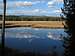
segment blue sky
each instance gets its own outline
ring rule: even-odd
[[[60,16],[61,12],[61,7],[63,7],[63,0],[7,0],[7,9],[6,14],[9,15],[30,15],[41,16],[39,15],[44,16],[42,15],[49,16]],[[3,12],[3,0],[0,0],[0,14],[4,13]]]

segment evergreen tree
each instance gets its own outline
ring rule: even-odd
[[[74,20],[75,14],[75,0],[64,0],[64,8],[62,9],[62,13],[66,16],[65,20],[65,24],[66,23],[64,27],[65,28],[65,32],[69,35],[68,36],[64,38],[64,43],[65,51],[64,55],[67,56],[72,56],[73,55],[75,56],[75,54],[74,54],[75,50],[75,29],[74,31],[75,27],[74,28],[75,24],[75,18]],[[72,51],[74,51],[73,54],[72,52]],[[72,49],[73,49],[73,50],[72,50]]]

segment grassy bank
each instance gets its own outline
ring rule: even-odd
[[[5,23],[7,24],[5,25],[7,28],[14,27],[27,27],[40,28],[64,28],[64,24],[63,26],[64,21],[6,21]],[[0,21],[0,26],[2,23],[2,21]],[[1,29],[1,25],[0,27]]]

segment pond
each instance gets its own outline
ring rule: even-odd
[[[23,27],[17,27],[15,28],[6,28],[5,31],[5,44],[7,47],[19,49],[20,51],[29,52],[34,52],[38,53],[36,52],[41,53],[48,54],[50,52],[51,53],[55,52],[59,55],[57,56],[63,56],[64,49],[63,44],[64,44],[63,41],[63,37],[66,36],[66,32],[65,34],[64,29],[52,29],[38,28]],[[1,28],[0,30],[0,39],[1,37]]]

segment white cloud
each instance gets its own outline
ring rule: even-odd
[[[54,8],[54,6],[52,5],[48,5],[48,8]]]
[[[41,13],[48,13],[48,11],[44,10],[42,10]]]
[[[53,5],[55,2],[55,0],[51,0],[53,1],[48,1],[48,4],[47,2],[48,7],[53,7]]]
[[[38,9],[35,9],[31,10],[14,10],[12,14],[17,15],[41,15],[39,14],[43,15],[54,14],[60,14],[62,11],[59,9],[48,11],[49,10]],[[9,14],[12,12],[10,11],[8,12],[6,13]]]
[[[34,9],[32,10],[16,10],[15,9],[14,14],[35,14],[40,12],[40,9]]]
[[[49,0],[48,5],[50,5],[54,4],[54,1],[50,1]]]
[[[7,9],[19,7],[18,6],[22,7],[25,6],[31,6],[35,4],[41,3],[45,3],[46,1],[43,0],[39,1],[41,0],[37,0],[35,1],[19,1],[7,2]],[[48,1],[47,5],[49,6],[47,7],[54,7],[53,4],[55,4],[57,2],[63,2],[63,0],[50,0],[52,1]],[[1,5],[0,3],[0,9],[4,8],[3,7],[2,3]],[[10,4],[10,5],[9,6],[9,4]]]
[[[32,6],[32,2],[24,1],[25,2],[21,1],[17,1],[19,2],[15,2],[16,6]]]
[[[40,9],[34,9],[33,12],[40,12]]]
[[[10,8],[14,9],[19,6],[21,7],[24,6],[32,6],[32,2],[24,1],[25,2],[21,1],[17,1],[19,2],[15,1],[13,2],[7,2],[6,7],[8,9],[12,9]],[[3,9],[3,3],[0,3],[0,9]]]
[[[53,7],[53,4],[59,3],[63,3],[63,0],[50,0],[52,1],[48,1],[47,5],[49,6],[47,7]]]
[[[43,14],[41,15],[46,14],[51,13],[46,10],[40,9],[34,9],[32,10],[18,10],[14,11],[14,14],[25,15],[38,15]]]
[[[45,1],[16,1],[15,5],[16,3],[16,6],[31,6],[35,4],[41,3],[45,3]]]
[[[44,3],[46,2],[42,0],[43,1],[36,0],[38,1],[32,1],[33,4]]]
[[[12,2],[7,2],[6,5],[6,9],[10,9],[13,8],[14,9],[15,8],[15,4]],[[0,3],[0,9],[3,9],[3,3]]]
[[[33,10],[19,10],[19,9],[16,9],[13,11],[10,8],[13,8],[14,9],[15,7],[19,7],[20,8],[20,7],[24,7],[24,6],[32,6],[32,5],[38,4],[38,3],[46,3],[46,1],[41,1],[39,0],[39,1],[13,1],[13,2],[7,2],[7,8],[9,8],[9,10],[11,10],[12,12],[7,12],[7,14],[15,14],[15,15],[20,14],[20,15],[32,15],[33,14],[33,15],[36,15],[36,14],[51,14],[51,13],[61,13],[61,10],[60,9],[59,10],[55,8],[55,6],[54,6],[55,3],[60,3],[63,2],[63,0],[51,0],[51,1],[47,1],[48,3],[47,3],[48,7],[50,7],[50,9],[51,11],[45,9],[40,9],[38,8],[38,9],[33,9],[33,7],[32,8]],[[0,9],[3,8],[3,4],[0,3]],[[52,7],[53,7],[53,10],[52,10]],[[49,9],[49,8],[46,8]],[[11,4],[9,5],[9,4]],[[30,8],[31,9],[31,8]],[[55,9],[54,9],[55,8]],[[12,13],[13,12],[13,13]]]
[[[63,2],[63,0],[55,0],[58,2]]]
[[[53,13],[61,13],[62,12],[60,8],[59,10],[54,10]]]

